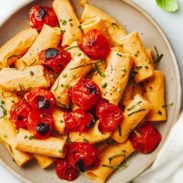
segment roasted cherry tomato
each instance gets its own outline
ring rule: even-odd
[[[51,111],[55,104],[55,98],[53,94],[49,91],[45,89],[39,88],[35,88],[37,89],[32,89],[32,90],[25,94],[25,98],[29,105],[31,107],[35,110],[46,111]]]
[[[21,100],[21,101],[14,104],[11,109],[10,114],[10,119],[15,125],[17,129],[22,128],[27,128],[28,120],[28,115],[31,110],[29,106],[25,100]]]
[[[65,112],[64,116],[64,120],[66,128],[66,131],[75,131],[82,132],[87,129],[91,128],[95,124],[95,120],[93,116],[88,112],[83,111],[85,110],[79,109],[74,110],[76,111],[69,112]]]
[[[130,138],[130,139],[135,150],[141,153],[148,154],[146,153],[150,153],[157,147],[161,140],[161,134],[149,123],[145,123],[131,133]]]
[[[57,73],[60,73],[70,61],[71,60],[71,56],[69,52],[66,51],[61,48],[49,48],[45,50],[44,50],[39,53],[39,58],[40,64],[41,64],[47,67]]]
[[[48,113],[40,113],[39,111],[35,111],[33,110],[29,113],[28,120],[28,129],[30,133],[32,133],[33,136],[38,139],[44,139],[48,138],[51,134],[53,130],[54,123],[54,119],[53,119],[52,115],[47,112]]]
[[[56,162],[56,173],[59,178],[62,179],[69,181],[72,181],[78,178],[79,174],[79,171],[71,166],[71,165],[68,164],[67,159],[58,159]]]
[[[93,80],[87,79],[80,79],[73,87],[71,91],[72,99],[73,103],[77,104],[79,106],[84,110],[88,110],[95,106],[100,99],[101,98],[101,94],[100,89],[97,85],[97,84],[92,81]]]
[[[67,146],[67,150],[66,157],[68,161],[68,162],[72,167],[77,169],[83,172],[89,168],[91,168],[98,165],[99,163],[99,156],[96,148],[91,144],[87,142],[74,142],[76,143],[68,144]]]
[[[48,7],[40,6],[41,5],[36,5],[32,7],[29,13],[29,22],[32,28],[36,28],[38,30],[36,31],[41,31],[42,28],[44,24],[46,24],[52,27],[56,27],[54,26],[58,25],[58,20],[56,15],[52,8]]]
[[[102,132],[110,132],[116,129],[117,127],[121,122],[122,118],[122,113],[121,109],[117,106],[113,104],[109,103],[105,100],[101,100],[98,104],[96,108],[97,112],[96,110],[97,115],[99,118],[100,122],[99,127]]]
[[[106,59],[110,52],[110,44],[108,40],[104,36],[101,32],[95,29],[94,29],[92,30],[91,30],[84,35],[82,40],[79,44],[79,45],[83,52],[87,54],[90,58],[95,60],[99,59],[104,60]]]

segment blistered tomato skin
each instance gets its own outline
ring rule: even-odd
[[[41,31],[42,28],[44,24],[46,24],[52,27],[56,27],[54,26],[58,25],[58,20],[56,15],[52,8],[43,6],[36,5],[32,7],[29,13],[29,22],[32,28],[36,28],[38,30],[36,31]]]
[[[74,142],[76,143],[68,144],[67,149],[66,157],[68,161],[68,162],[72,167],[77,169],[82,172],[83,172],[89,169],[90,168],[97,166],[99,163],[99,157],[98,152],[95,147],[91,144],[87,142]]]
[[[133,132],[131,133],[130,137],[130,141],[131,141],[133,146],[136,151],[141,153],[146,154],[151,153],[157,147],[161,140],[161,134],[152,126],[153,125],[149,123],[145,123],[142,125]]]
[[[82,40],[79,44],[79,45],[83,52],[87,55],[92,59],[95,60],[99,59],[102,60],[106,60],[106,59],[110,52],[110,44],[106,37],[98,30],[94,29],[92,30],[91,30],[84,35]]]
[[[90,128],[95,124],[95,120],[93,116],[89,112],[85,112],[85,111],[81,109],[77,109],[77,110],[70,112],[65,112],[64,115],[64,123],[65,121],[66,131],[68,132],[72,131],[81,132]]]
[[[117,106],[113,104],[109,103],[105,100],[102,99],[97,105],[96,109],[96,113],[100,121],[99,125],[99,129],[103,132],[110,132],[116,129],[121,122],[123,117],[121,109]]]
[[[48,90],[40,88],[35,88],[37,89],[32,89],[32,90],[25,94],[25,98],[29,105],[29,106],[35,110],[44,111],[51,111],[55,105],[56,101],[54,95]]]
[[[10,120],[15,124],[16,128],[17,129],[21,128],[25,128],[26,130],[28,123],[28,115],[31,110],[29,106],[25,100],[22,100],[18,102],[13,105],[10,112]]]
[[[59,178],[64,180],[71,181],[72,181],[78,178],[79,174],[79,171],[71,166],[72,165],[69,165],[66,159],[58,159],[56,162],[56,173]]]
[[[72,102],[76,104],[82,108],[84,110],[88,110],[95,106],[100,99],[101,97],[101,93],[100,89],[97,85],[96,83],[89,79],[80,79],[73,87],[71,91],[72,98]]]
[[[35,138],[43,140],[49,137],[51,134],[53,130],[54,126],[54,120],[51,114],[47,113],[40,113],[39,111],[35,111],[33,110],[29,113],[28,120],[28,130]]]
[[[42,51],[38,54],[39,58],[39,60],[40,64],[41,64],[46,67],[50,69],[59,74],[66,66],[70,61],[71,60],[71,56],[69,52],[66,51],[61,48],[50,48]]]

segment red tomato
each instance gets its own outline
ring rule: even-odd
[[[96,148],[91,144],[87,142],[74,142],[76,143],[68,144],[67,146],[67,150],[66,157],[68,161],[68,162],[72,167],[77,169],[83,172],[89,168],[96,166],[99,164],[99,156]]]
[[[36,5],[32,7],[29,13],[29,22],[32,28],[36,28],[38,30],[36,31],[41,31],[42,28],[44,24],[46,24],[52,27],[56,27],[54,26],[58,25],[58,20],[56,15],[52,8],[48,7],[40,6],[41,5]]]
[[[97,84],[92,81],[93,80],[87,79],[80,79],[73,87],[71,91],[72,99],[73,103],[77,104],[79,106],[84,110],[88,110],[95,106],[100,99],[101,98],[101,94],[100,89],[97,85]]]
[[[69,181],[72,181],[78,178],[79,174],[79,171],[71,166],[72,165],[69,165],[66,159],[58,159],[56,162],[56,173],[59,178],[62,179]]]
[[[119,124],[121,123],[122,119],[122,112],[120,108],[119,107],[104,100],[101,100],[98,104],[96,108],[97,112],[96,110],[97,115],[99,118],[100,122],[99,127],[102,132],[110,132],[116,129]]]
[[[39,55],[39,59],[40,63],[41,64],[47,67],[57,73],[60,73],[70,61],[71,60],[71,56],[69,52],[66,51],[61,48],[49,48],[47,49],[42,51],[37,55]]]
[[[28,120],[28,115],[31,110],[29,106],[25,100],[22,100],[18,102],[13,105],[10,112],[10,119],[15,125],[17,129],[22,128],[27,128]]]
[[[75,131],[82,132],[86,129],[90,128],[95,124],[95,120],[93,116],[88,112],[86,112],[81,109],[78,109],[74,111],[67,113],[69,112],[65,112],[64,116],[64,120],[65,124],[67,130],[65,131]]]
[[[54,120],[51,114],[47,113],[40,113],[39,111],[35,111],[33,110],[29,113],[28,120],[28,129],[30,133],[32,133],[35,138],[40,139],[44,139],[48,138],[51,134],[53,130],[54,124]]]
[[[52,110],[56,102],[54,95],[48,90],[40,88],[35,88],[37,89],[32,89],[32,90],[25,94],[25,98],[29,105],[31,107],[35,110],[45,111],[49,111]]]
[[[106,59],[110,52],[110,44],[109,42],[104,36],[101,32],[95,29],[91,30],[84,35],[82,40],[80,44],[79,42],[79,45],[83,52],[87,54],[90,58],[95,60],[99,59],[104,60]]]
[[[145,154],[150,153],[157,147],[161,140],[161,134],[149,123],[145,123],[142,125],[133,132],[131,133],[130,138],[130,139],[135,150],[137,151]]]

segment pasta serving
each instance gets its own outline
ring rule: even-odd
[[[77,17],[70,0],[53,0],[53,8],[37,5],[33,6],[29,13],[29,20],[31,28],[27,28],[16,35],[0,48],[0,140],[6,147],[17,164],[21,166],[35,158],[43,169],[56,162],[56,175],[61,179],[72,181],[76,179],[81,172],[93,180],[101,183],[106,182],[115,170],[127,163],[128,158],[134,151],[145,154],[150,153],[157,147],[161,140],[161,135],[154,126],[153,122],[166,121],[165,90],[164,76],[154,63],[154,53],[152,49],[145,48],[138,32],[128,33],[120,24],[104,11],[86,2],[81,19]]]

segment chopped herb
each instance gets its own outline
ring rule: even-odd
[[[130,116],[136,113],[141,112],[147,110],[145,109],[142,109],[135,111],[127,115]]]
[[[102,164],[102,167],[110,168],[111,169],[115,169],[113,166]]]
[[[107,83],[103,83],[101,86],[102,88],[106,88],[107,87]]]
[[[1,93],[3,98],[13,97],[12,96],[12,95],[5,96],[3,92]]]
[[[63,50],[67,51],[70,50],[74,48],[78,48],[78,46],[70,46],[72,47],[68,47]]]
[[[62,25],[66,25],[67,24],[67,20],[63,20],[62,23]]]
[[[70,26],[73,27],[73,23],[70,23]]]
[[[57,100],[57,104],[63,108],[68,109],[71,107],[69,106],[68,106],[58,101]]]
[[[57,99],[60,99],[62,97],[58,96]]]
[[[65,74],[64,73],[63,78],[66,78],[67,76],[67,74]]]
[[[71,19],[70,17],[69,22],[73,21],[72,17]]]
[[[81,56],[82,55],[81,52],[80,53],[79,52],[77,56]]]
[[[159,109],[158,111],[158,115],[162,115],[162,113]]]
[[[34,72],[32,71],[30,71],[30,75],[33,76],[34,76]]]
[[[109,156],[109,161],[111,164],[111,162],[114,158],[123,156],[126,157],[126,154],[124,153],[119,153],[119,154],[111,156],[110,158]]]
[[[130,79],[133,80],[134,80],[135,77],[138,72],[136,70],[132,70],[130,74]]]
[[[117,167],[117,169],[121,169],[122,168],[123,169],[128,167],[127,161],[125,160],[124,162]]]
[[[70,137],[68,132],[66,142],[67,144],[71,142]]]
[[[163,54],[159,54],[158,50],[157,49],[155,45],[154,48],[156,52],[156,57],[153,62],[155,63],[153,64],[158,64],[160,62],[164,55]]]
[[[146,66],[145,65],[145,69],[148,69],[150,67]]]
[[[118,131],[120,137],[122,134],[121,129],[121,125],[118,126]]]
[[[64,84],[61,84],[61,87],[64,87]]]
[[[97,73],[103,78],[107,77],[106,76],[99,68],[97,62],[95,65],[94,63],[94,68]]]
[[[16,133],[19,134],[19,130],[16,130]]]
[[[67,31],[65,30],[61,30],[62,33],[65,33]]]
[[[59,153],[63,153],[63,150],[62,149],[58,151]]]
[[[73,75],[73,79],[76,79],[77,78],[76,75]]]
[[[13,150],[11,146],[8,144],[7,145],[8,147],[10,152],[13,154]]]
[[[94,61],[96,62],[86,63],[85,63],[81,65],[70,69],[71,70],[77,69],[83,67],[90,65],[92,65],[100,62],[102,61]]]
[[[164,105],[163,108],[170,109],[172,106],[173,108],[174,103],[169,103],[171,104]]]
[[[24,139],[27,139],[29,137],[26,135],[25,134]]]
[[[60,123],[64,123],[64,121],[62,120],[60,120]]]
[[[0,101],[0,105],[2,104],[6,104],[5,103],[4,101]]]
[[[21,92],[24,92],[24,87],[22,83],[18,83],[19,87]]]
[[[118,53],[116,55],[120,57],[122,57],[122,54]]]
[[[59,80],[58,78],[56,89],[55,87],[54,92],[58,89],[59,85]]]
[[[7,115],[7,111],[3,105],[0,105],[0,118],[2,118]]]
[[[36,59],[33,61],[34,62],[30,64],[29,67],[32,66],[36,63]]]
[[[34,136],[29,136],[29,140],[31,140],[35,138]]]
[[[137,71],[138,70],[142,69],[142,66],[136,66]]]
[[[83,142],[90,142],[85,138],[84,137]]]
[[[133,109],[138,105],[142,103],[142,101],[140,101],[138,102],[129,108],[127,108],[127,111],[131,111]]]
[[[82,33],[83,31],[82,26],[80,24],[78,27],[81,31]]]

